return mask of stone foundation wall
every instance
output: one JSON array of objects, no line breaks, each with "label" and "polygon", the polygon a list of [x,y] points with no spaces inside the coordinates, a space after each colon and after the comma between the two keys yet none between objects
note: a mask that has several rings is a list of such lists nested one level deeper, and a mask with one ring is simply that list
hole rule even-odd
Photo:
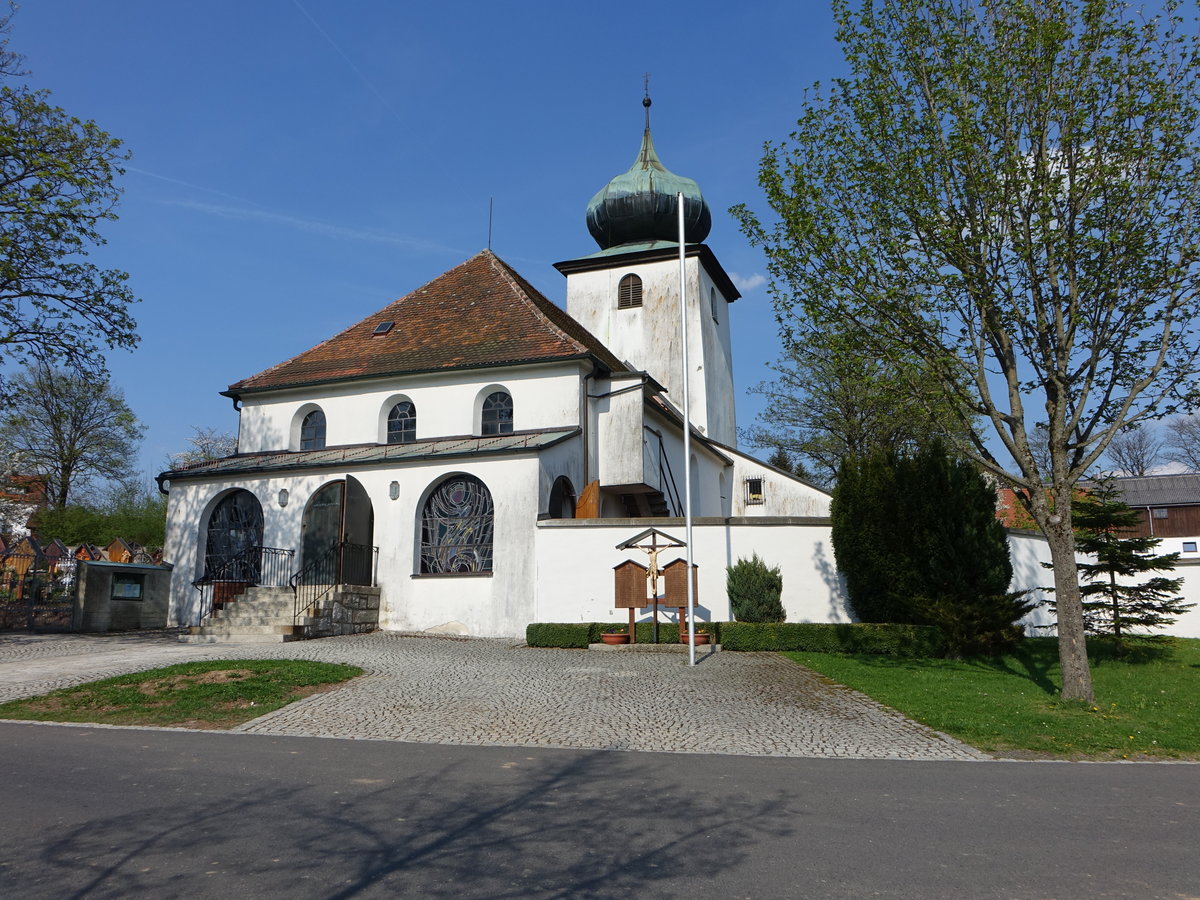
[{"label": "stone foundation wall", "polygon": [[366,633],[378,630],[381,592],[379,587],[339,585],[329,597],[319,602],[311,615],[315,622],[304,627],[304,638],[313,638]]}]

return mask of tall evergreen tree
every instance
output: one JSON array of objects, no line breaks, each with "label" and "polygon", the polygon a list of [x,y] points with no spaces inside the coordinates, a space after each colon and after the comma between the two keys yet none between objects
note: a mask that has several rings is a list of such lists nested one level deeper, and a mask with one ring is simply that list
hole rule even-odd
[{"label": "tall evergreen tree", "polygon": [[1021,633],[1014,623],[1033,607],[1021,594],[1008,592],[1013,573],[1005,529],[995,517],[995,492],[970,462],[950,457],[939,441],[908,456],[888,451],[843,463],[833,495],[833,543],[839,569],[843,572],[852,609],[861,621],[938,625],[945,631],[953,653],[964,654],[993,651],[1017,639]]},{"label": "tall evergreen tree", "polygon": [[[1178,596],[1183,579],[1157,575],[1139,583],[1129,583],[1134,578],[1152,572],[1171,572],[1178,560],[1179,553],[1157,554],[1153,552],[1162,542],[1158,538],[1133,536],[1129,533],[1142,522],[1142,514],[1125,503],[1118,487],[1110,480],[1103,480],[1079,495],[1073,503],[1073,520],[1076,527],[1076,546],[1089,561],[1076,563],[1080,576],[1085,628],[1090,634],[1113,635],[1117,653],[1124,653],[1131,628],[1147,631],[1173,623],[1178,615],[1193,607]],[[1052,601],[1049,608],[1057,615],[1057,605]]]}]

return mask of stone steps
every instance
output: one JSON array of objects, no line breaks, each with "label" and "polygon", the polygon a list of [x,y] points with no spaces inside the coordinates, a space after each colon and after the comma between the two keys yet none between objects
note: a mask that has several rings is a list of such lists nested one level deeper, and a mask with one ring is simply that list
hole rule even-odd
[{"label": "stone steps", "polygon": [[184,643],[273,643],[303,639],[304,627],[313,624],[313,619],[307,615],[294,619],[294,594],[289,588],[267,587],[250,587],[236,600],[227,603],[207,617],[201,625],[190,628],[180,639]]},{"label": "stone steps", "polygon": [[180,636],[180,642],[190,644],[205,644],[228,643],[248,644],[265,643],[281,643],[302,640],[302,636],[298,634],[290,634],[274,633],[272,634],[236,634],[232,635],[214,634],[185,634]]}]

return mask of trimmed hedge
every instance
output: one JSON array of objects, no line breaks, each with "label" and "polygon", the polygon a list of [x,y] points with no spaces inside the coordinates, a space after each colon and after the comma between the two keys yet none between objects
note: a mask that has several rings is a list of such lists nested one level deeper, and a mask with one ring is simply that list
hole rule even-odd
[{"label": "trimmed hedge", "polygon": [[[732,651],[797,651],[858,653],[920,658],[944,656],[947,648],[945,636],[938,627],[892,624],[765,623],[724,622],[706,622],[696,624],[713,636],[710,640]],[[526,643],[531,647],[586,648],[590,643],[599,643],[602,631],[622,623],[534,623],[527,626]],[[678,626],[673,623],[659,622],[659,643],[678,642]],[[639,622],[636,626],[637,643],[652,642],[652,622]]]},{"label": "trimmed hedge", "polygon": [[[526,627],[526,644],[531,647],[586,648],[590,643],[601,643],[601,634],[604,630],[617,626],[624,627],[625,623],[606,622],[602,623],[532,623]],[[660,621],[658,629],[659,643],[676,643],[679,638],[678,625]],[[636,643],[651,643],[653,639],[652,622],[638,622],[635,627]],[[702,628],[711,635],[710,642],[720,643],[721,627],[730,623],[698,622],[696,628]]]},{"label": "trimmed hedge", "polygon": [[531,647],[586,648],[590,642],[590,631],[593,627],[593,623],[532,623],[527,626],[526,635],[526,643]]},{"label": "trimmed hedge", "polygon": [[723,623],[721,642],[725,650],[744,651],[798,651],[872,654],[905,657],[940,657],[946,654],[946,637],[938,627],[896,624],[768,623],[733,623]]}]

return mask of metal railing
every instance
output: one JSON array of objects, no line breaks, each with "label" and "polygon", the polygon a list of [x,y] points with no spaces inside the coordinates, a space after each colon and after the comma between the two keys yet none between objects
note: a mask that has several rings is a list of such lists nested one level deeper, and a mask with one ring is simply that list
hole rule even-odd
[{"label": "metal railing", "polygon": [[666,490],[662,491],[673,507],[675,516],[680,516],[684,514],[684,505],[681,499],[670,464],[669,458],[665,452],[661,435],[658,435],[659,453],[659,469],[660,481]]},{"label": "metal railing", "polygon": [[215,606],[234,601],[250,587],[289,587],[295,551],[290,549],[253,546],[215,565],[192,584],[202,594],[195,624],[200,625],[213,611]]},{"label": "metal railing", "polygon": [[71,626],[77,575],[77,560],[72,557],[54,558],[33,554],[9,553],[0,560],[0,628],[23,628],[29,630],[69,630]]},{"label": "metal railing", "polygon": [[307,610],[314,606],[339,584],[375,586],[378,548],[370,546],[341,541],[334,543],[324,552],[309,560],[301,570],[292,576],[291,583],[295,595],[294,608],[294,621],[298,621]]}]

